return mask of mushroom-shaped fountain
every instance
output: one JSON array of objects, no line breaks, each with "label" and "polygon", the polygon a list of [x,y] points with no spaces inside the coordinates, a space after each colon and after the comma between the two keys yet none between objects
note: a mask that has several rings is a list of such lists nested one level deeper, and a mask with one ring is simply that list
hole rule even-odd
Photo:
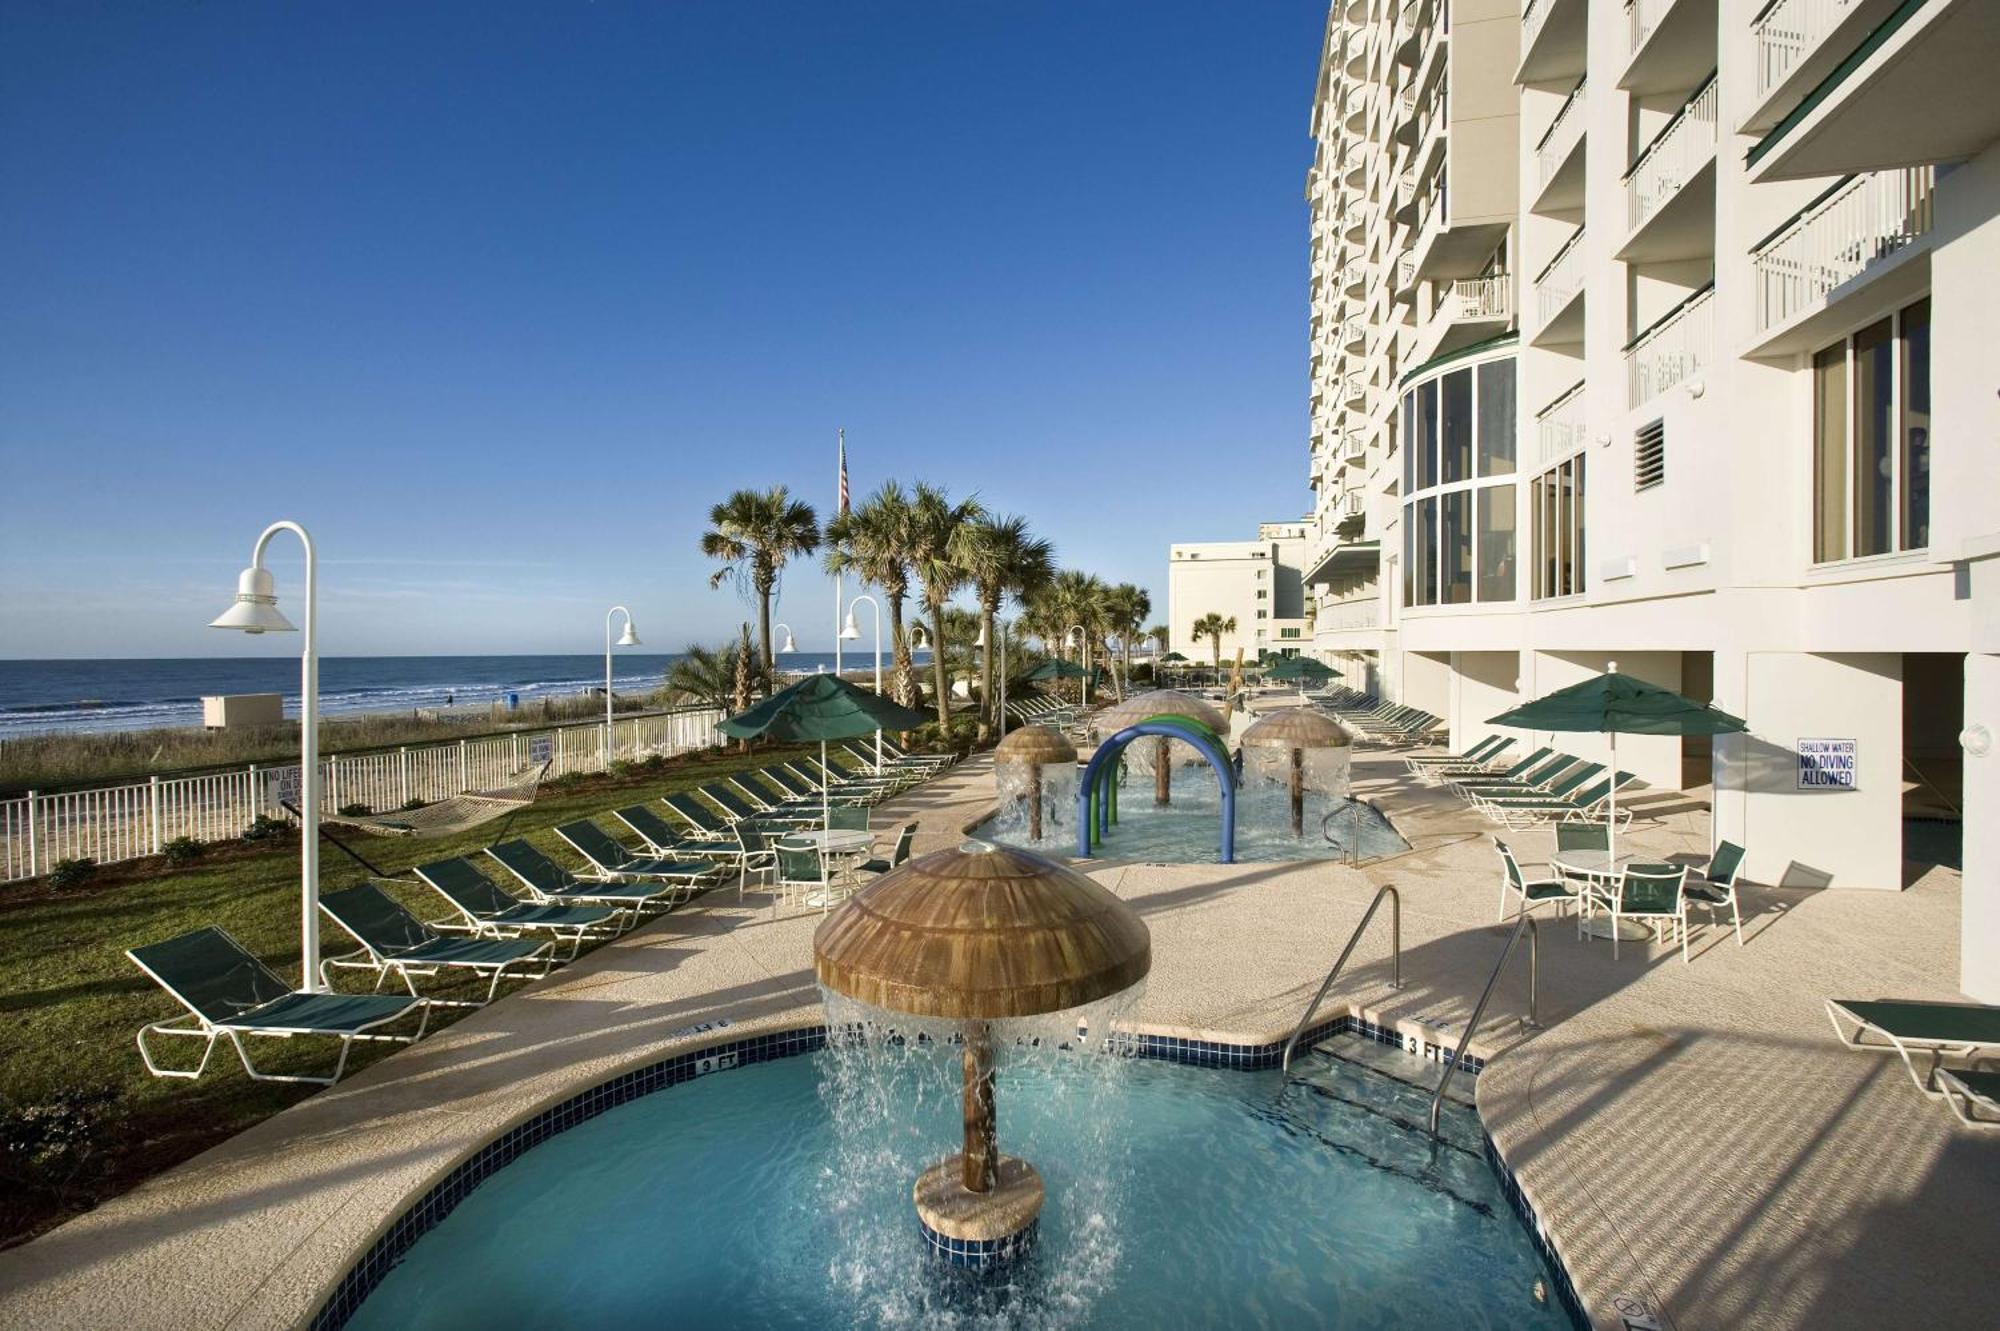
[{"label": "mushroom-shaped fountain", "polygon": [[971,841],[906,862],[849,899],[820,925],[814,940],[816,977],[826,989],[892,1012],[963,1023],[963,1148],[922,1173],[913,1189],[915,1206],[930,1249],[957,1265],[983,1267],[1011,1260],[1032,1245],[1045,1194],[1034,1166],[998,1152],[994,1072],[994,1024],[1078,1007],[1126,990],[1146,975],[1150,965],[1150,932],[1129,904],[1080,873],[1022,850]]},{"label": "mushroom-shaped fountain", "polygon": [[1295,837],[1302,836],[1305,782],[1305,749],[1344,749],[1350,745],[1351,738],[1343,727],[1312,707],[1290,707],[1267,713],[1243,731],[1241,744],[1246,752],[1260,749],[1289,751],[1285,777],[1289,790],[1291,831]]},{"label": "mushroom-shaped fountain", "polygon": [[[1219,735],[1227,735],[1228,721],[1221,711],[1205,700],[1177,690],[1161,689],[1138,694],[1105,710],[1092,719],[1092,726],[1100,737],[1108,737],[1129,726],[1160,715],[1186,716],[1198,721]],[[1166,805],[1171,802],[1171,739],[1161,735],[1153,742],[1151,755],[1145,755],[1154,773],[1156,805]]]},{"label": "mushroom-shaped fountain", "polygon": [[1044,767],[1073,767],[1077,758],[1077,750],[1060,731],[1046,725],[1027,725],[1013,731],[1000,741],[993,753],[996,779],[1003,801],[1014,792],[1017,778],[1023,783],[1018,789],[1026,805],[1027,829],[1030,841],[1042,841],[1044,814]]}]

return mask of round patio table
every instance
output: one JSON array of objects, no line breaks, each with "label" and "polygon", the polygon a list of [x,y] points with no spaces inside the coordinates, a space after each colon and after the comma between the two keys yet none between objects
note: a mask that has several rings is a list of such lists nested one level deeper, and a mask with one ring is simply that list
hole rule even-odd
[{"label": "round patio table", "polygon": [[[1615,889],[1615,880],[1630,864],[1653,861],[1654,857],[1632,854],[1620,854],[1614,857],[1606,850],[1577,849],[1558,852],[1547,861],[1553,869],[1585,879],[1587,892],[1602,898],[1601,883]],[[1617,924],[1617,936],[1622,941],[1633,941],[1651,936],[1651,928],[1637,921],[1619,920]],[[1611,938],[1613,933],[1613,921],[1594,917],[1580,923],[1581,932],[1596,938]]]},{"label": "round patio table", "polygon": [[[790,833],[781,838],[782,843],[815,849],[828,859],[847,860],[865,858],[874,848],[874,832],[863,829],[824,829]],[[807,906],[825,907],[845,897],[847,892],[836,890],[830,882],[827,889],[809,895],[804,899]]]}]

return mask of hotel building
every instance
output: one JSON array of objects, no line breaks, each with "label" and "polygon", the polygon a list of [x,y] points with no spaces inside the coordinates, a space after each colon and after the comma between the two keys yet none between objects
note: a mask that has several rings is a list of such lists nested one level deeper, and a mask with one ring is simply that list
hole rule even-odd
[{"label": "hotel building", "polygon": [[1266,655],[1297,655],[1306,649],[1311,639],[1303,580],[1308,522],[1260,523],[1256,540],[1173,544],[1170,548],[1167,618],[1171,648],[1195,662],[1211,661],[1215,650],[1208,638],[1195,639],[1193,627],[1197,620],[1211,613],[1235,621],[1235,629],[1220,636],[1223,661],[1233,661],[1240,647],[1247,662]]},{"label": "hotel building", "polygon": [[[1964,858],[1960,987],[2000,1002],[2000,297],[2000,11],[1990,0],[1339,0],[1329,14],[1311,122],[1311,516],[1304,559],[1311,650],[1354,684],[1446,715],[1455,745],[1474,743],[1501,709],[1616,666],[1748,718],[1748,737],[1622,737],[1619,763],[1654,788],[1699,791],[1714,804],[1714,835],[1747,845],[1750,879],[1795,887],[1901,889],[1908,836],[1914,860]],[[1570,751],[1603,757],[1598,736],[1561,736]]]}]

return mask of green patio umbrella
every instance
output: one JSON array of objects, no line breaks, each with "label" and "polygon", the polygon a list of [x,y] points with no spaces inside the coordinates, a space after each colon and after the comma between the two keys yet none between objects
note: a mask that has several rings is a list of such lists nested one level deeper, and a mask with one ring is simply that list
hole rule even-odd
[{"label": "green patio umbrella", "polygon": [[1304,679],[1322,682],[1333,675],[1331,668],[1314,658],[1302,656],[1279,657],[1266,672],[1267,679],[1278,680]]},{"label": "green patio umbrella", "polygon": [[1619,733],[1655,735],[1709,735],[1747,731],[1745,721],[1713,707],[1692,700],[1673,691],[1618,672],[1613,660],[1602,674],[1551,693],[1489,719],[1487,723],[1534,731],[1593,732],[1609,734],[1611,784],[1608,799],[1608,857],[1615,860],[1617,770],[1616,738]]},{"label": "green patio umbrella", "polygon": [[1044,661],[1030,672],[1027,677],[1031,681],[1045,681],[1059,679],[1081,679],[1087,674],[1082,666],[1062,658],[1053,657]]},{"label": "green patio umbrella", "polygon": [[[811,675],[737,715],[717,723],[716,730],[737,739],[767,738],[793,742],[817,740],[821,745],[822,769],[829,772],[827,742],[858,737],[887,730],[904,731],[929,723],[930,715],[908,709],[878,694],[845,681],[830,672]],[[823,823],[830,808],[829,782],[822,775]]]}]

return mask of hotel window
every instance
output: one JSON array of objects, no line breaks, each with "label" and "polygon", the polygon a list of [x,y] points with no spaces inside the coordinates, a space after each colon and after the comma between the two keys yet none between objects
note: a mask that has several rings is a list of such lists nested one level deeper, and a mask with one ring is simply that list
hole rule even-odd
[{"label": "hotel window", "polygon": [[1580,594],[1584,589],[1584,457],[1581,452],[1548,469],[1532,481],[1530,498],[1533,538],[1533,598],[1542,599]]},{"label": "hotel window", "polygon": [[1822,563],[1928,548],[1930,484],[1930,302],[1928,297],[1859,330],[1813,357],[1813,432],[1814,562]]},{"label": "hotel window", "polygon": [[1403,605],[1416,607],[1516,600],[1516,460],[1515,361],[1508,357],[1453,369],[1406,391],[1400,405],[1399,434],[1404,453],[1403,547],[1402,551]]}]

